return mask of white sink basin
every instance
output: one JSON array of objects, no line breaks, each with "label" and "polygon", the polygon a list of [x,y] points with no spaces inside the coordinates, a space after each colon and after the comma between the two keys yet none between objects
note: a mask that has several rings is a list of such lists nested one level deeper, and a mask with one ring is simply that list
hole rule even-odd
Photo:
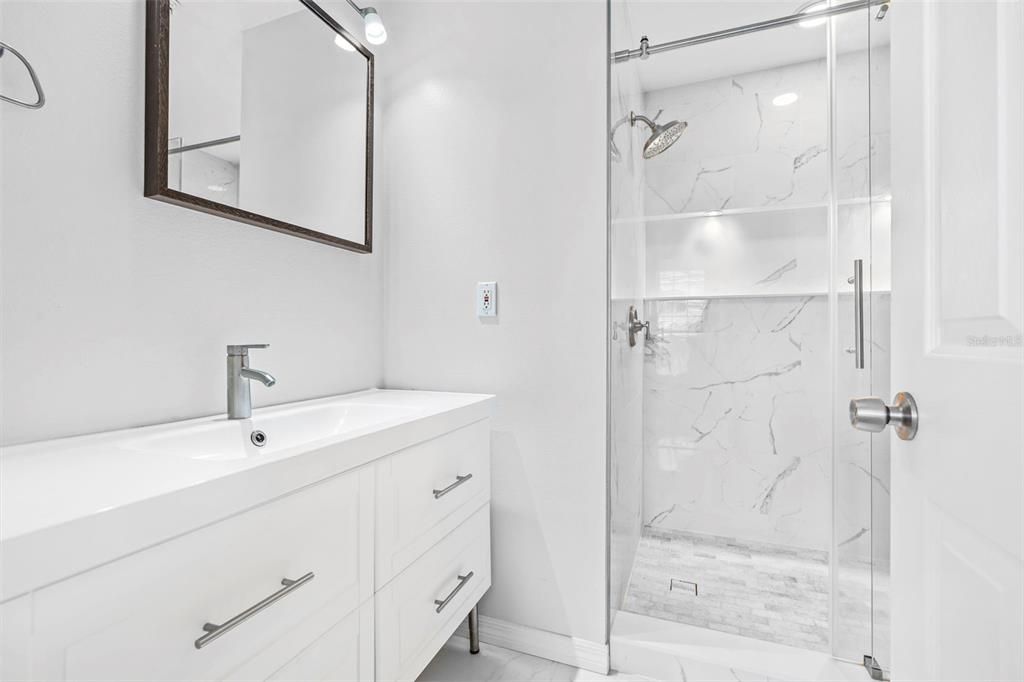
[{"label": "white sink basin", "polygon": [[[219,419],[205,423],[192,425],[170,432],[154,434],[124,441],[122,447],[129,450],[150,454],[179,456],[195,460],[223,461],[273,455],[285,450],[302,446],[413,416],[417,411],[416,407],[406,406],[356,403],[352,402],[298,407],[255,413],[251,419],[237,420]],[[256,430],[264,434],[264,445],[258,447],[251,438]]]}]

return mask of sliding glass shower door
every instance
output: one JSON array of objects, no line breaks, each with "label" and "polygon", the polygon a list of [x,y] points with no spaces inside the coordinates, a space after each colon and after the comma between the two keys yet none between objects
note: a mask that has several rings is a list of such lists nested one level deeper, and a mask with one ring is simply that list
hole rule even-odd
[{"label": "sliding glass shower door", "polygon": [[[888,52],[884,33],[871,30],[877,6],[826,19],[816,19],[611,64],[610,349],[612,610],[820,652],[859,662],[864,655],[884,656],[884,566],[888,559],[887,440],[852,430],[845,412],[849,397],[888,393],[888,129],[884,109]],[[726,29],[742,10],[717,3],[622,3],[612,3],[612,50],[630,47],[645,33],[651,45],[684,36],[687,29]],[[669,146],[652,143],[667,122],[686,122],[684,133]],[[764,3],[752,21],[793,12],[779,3]],[[630,309],[641,329],[630,337]]]}]

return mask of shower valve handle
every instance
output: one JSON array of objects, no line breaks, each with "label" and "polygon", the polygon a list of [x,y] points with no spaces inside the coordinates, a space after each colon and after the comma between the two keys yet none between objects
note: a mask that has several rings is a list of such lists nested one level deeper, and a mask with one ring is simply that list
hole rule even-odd
[{"label": "shower valve handle", "polygon": [[650,331],[649,322],[642,322],[640,321],[638,312],[634,306],[630,306],[627,317],[627,325],[629,340],[629,344],[631,347],[636,345],[636,334],[643,330],[645,340],[650,340]]}]

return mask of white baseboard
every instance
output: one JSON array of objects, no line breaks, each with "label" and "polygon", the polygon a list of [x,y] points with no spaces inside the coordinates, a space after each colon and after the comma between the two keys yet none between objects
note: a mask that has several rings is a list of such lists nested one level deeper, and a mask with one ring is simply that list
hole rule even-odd
[{"label": "white baseboard", "polygon": [[[482,643],[494,645],[601,674],[609,674],[609,645],[524,626],[485,616],[479,616],[480,639]],[[456,634],[463,637],[468,637],[468,625],[464,622],[460,627]]]}]

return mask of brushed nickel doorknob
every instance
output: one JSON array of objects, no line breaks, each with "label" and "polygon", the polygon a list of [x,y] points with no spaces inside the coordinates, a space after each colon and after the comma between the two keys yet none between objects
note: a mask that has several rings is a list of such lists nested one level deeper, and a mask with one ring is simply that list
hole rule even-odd
[{"label": "brushed nickel doorknob", "polygon": [[894,398],[892,405],[887,405],[882,399],[875,397],[852,398],[849,405],[850,422],[855,429],[876,433],[883,431],[887,425],[892,425],[901,440],[912,440],[916,435],[918,428],[918,412],[916,402],[910,393],[900,392]]}]

